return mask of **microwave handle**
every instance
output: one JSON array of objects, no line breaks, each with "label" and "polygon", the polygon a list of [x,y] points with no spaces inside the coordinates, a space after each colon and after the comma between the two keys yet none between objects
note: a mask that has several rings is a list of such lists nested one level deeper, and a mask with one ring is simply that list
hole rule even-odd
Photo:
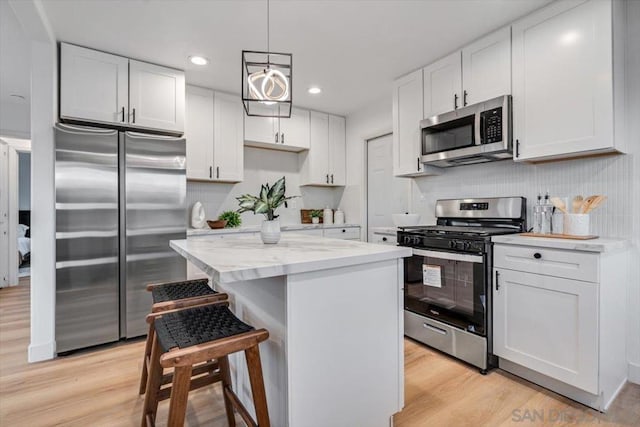
[{"label": "microwave handle", "polygon": [[476,114],[475,112],[474,123],[474,136],[475,142],[474,140],[475,145],[479,146],[483,144],[484,140],[484,133],[482,128],[483,126],[483,120],[481,112],[477,112]]}]

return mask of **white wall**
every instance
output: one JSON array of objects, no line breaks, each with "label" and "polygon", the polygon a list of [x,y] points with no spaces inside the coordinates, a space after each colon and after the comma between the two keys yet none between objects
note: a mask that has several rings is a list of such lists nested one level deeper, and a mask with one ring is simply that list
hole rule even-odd
[{"label": "white wall", "polygon": [[[321,209],[327,207],[336,208],[342,193],[342,188],[300,187],[300,176],[298,164],[298,154],[288,152],[245,147],[244,156],[244,181],[237,184],[225,184],[189,181],[187,185],[187,197],[189,225],[190,221],[191,209],[196,201],[200,201],[204,207],[207,219],[216,219],[221,212],[228,210],[238,210],[238,203],[236,197],[246,193],[258,195],[262,184],[267,183],[272,184],[284,175],[286,179],[286,196],[302,196],[290,201],[288,209],[283,206],[276,211],[282,224],[300,224],[300,209]],[[264,215],[255,215],[250,212],[244,212],[242,216],[242,226],[260,225],[264,218]]]},{"label": "white wall", "polygon": [[[358,222],[362,225],[361,232],[361,238],[366,240],[367,232],[365,225],[367,221],[366,202],[366,140],[392,132],[392,114],[391,87],[387,91],[389,95],[346,117],[347,165],[347,183],[340,201],[340,207],[344,212],[349,222]],[[410,180],[407,180],[407,196],[409,192]]]},{"label": "white wall", "polygon": [[[629,285],[628,296],[628,343],[627,356],[630,363],[629,369],[630,379],[640,384],[640,283],[640,178],[640,76],[640,12],[640,1],[630,1],[627,16],[628,23],[637,23],[628,26],[626,95],[628,121],[627,138],[629,153],[625,155],[565,161],[537,165],[519,164],[507,161],[445,169],[441,175],[410,179],[412,211],[420,213],[424,223],[434,223],[435,201],[440,198],[503,196],[526,196],[530,207],[538,192],[549,190],[552,195],[564,196],[602,194],[609,196],[606,204],[592,214],[592,232],[598,235],[631,239],[634,246],[633,262],[628,268]],[[347,213],[364,216],[363,140],[385,127],[391,128],[391,90],[389,96],[362,110],[347,116],[348,185],[340,205]]]},{"label": "white wall", "polygon": [[31,153],[18,153],[18,170],[19,174],[18,179],[18,210],[30,210],[31,204]]}]

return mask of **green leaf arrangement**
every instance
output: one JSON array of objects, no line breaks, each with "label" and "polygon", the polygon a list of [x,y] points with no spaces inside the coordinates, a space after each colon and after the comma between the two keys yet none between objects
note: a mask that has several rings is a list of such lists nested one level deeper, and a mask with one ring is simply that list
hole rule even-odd
[{"label": "green leaf arrangement", "polygon": [[238,227],[241,225],[242,221],[239,213],[235,211],[225,211],[220,214],[218,218],[220,220],[225,220],[227,221],[226,228],[233,228]]},{"label": "green leaf arrangement", "polygon": [[240,208],[236,211],[239,213],[250,211],[256,214],[263,214],[270,221],[279,217],[275,214],[275,210],[282,205],[288,208],[287,201],[298,196],[285,197],[286,188],[284,176],[271,186],[267,183],[262,185],[259,196],[255,196],[247,194],[237,197]]}]

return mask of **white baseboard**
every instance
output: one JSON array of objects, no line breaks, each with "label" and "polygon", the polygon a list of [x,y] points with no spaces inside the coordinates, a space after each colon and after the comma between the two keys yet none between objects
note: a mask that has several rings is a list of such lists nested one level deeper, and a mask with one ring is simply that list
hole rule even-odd
[{"label": "white baseboard", "polygon": [[53,341],[48,343],[36,345],[30,344],[28,348],[28,362],[31,363],[54,359],[55,355],[55,341]]},{"label": "white baseboard", "polygon": [[636,384],[640,384],[640,364],[629,362],[628,365],[628,381]]}]

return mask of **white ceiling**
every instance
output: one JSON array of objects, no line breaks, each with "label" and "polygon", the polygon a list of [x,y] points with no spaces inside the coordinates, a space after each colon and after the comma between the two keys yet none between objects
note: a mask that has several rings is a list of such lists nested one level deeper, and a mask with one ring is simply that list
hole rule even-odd
[{"label": "white ceiling", "polygon": [[[543,5],[551,0],[449,0],[401,1],[271,0],[271,50],[293,53],[293,100],[295,105],[346,115],[389,93],[391,83],[394,78],[425,65]],[[186,69],[188,83],[240,94],[241,50],[266,50],[266,0],[169,1],[155,0],[101,0],[87,1],[63,0],[43,0],[44,7],[57,39],[156,63]],[[198,68],[187,61],[187,56],[199,53],[211,59],[207,67]],[[309,95],[306,90],[311,85],[320,85],[324,92],[318,96]]]},{"label": "white ceiling", "polygon": [[[11,108],[10,104],[28,104],[30,97],[30,45],[12,9],[6,1],[0,0],[0,101],[3,105],[3,108]],[[24,100],[10,95],[19,95],[24,97]]]}]

